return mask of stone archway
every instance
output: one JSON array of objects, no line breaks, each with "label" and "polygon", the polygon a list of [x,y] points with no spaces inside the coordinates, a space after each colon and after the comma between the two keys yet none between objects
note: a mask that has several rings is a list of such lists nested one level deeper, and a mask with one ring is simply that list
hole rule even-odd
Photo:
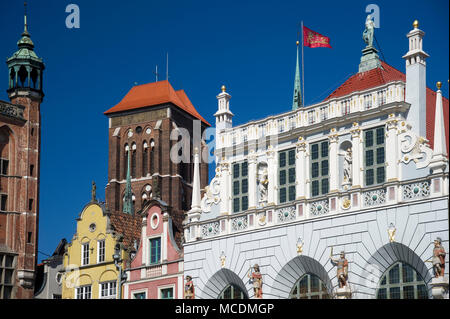
[{"label": "stone archway", "polygon": [[325,284],[330,295],[332,294],[332,284],[327,272],[323,266],[319,262],[312,258],[307,256],[297,256],[288,262],[278,273],[273,282],[271,292],[271,298],[277,298],[288,299],[292,289],[300,277],[306,274],[314,274]]},{"label": "stone archway", "polygon": [[235,273],[227,268],[223,268],[215,273],[208,281],[205,285],[203,290],[201,294],[201,299],[217,299],[222,291],[229,285],[233,285],[239,287],[242,291],[247,299],[248,297],[249,299],[247,290],[244,283],[240,277]]},{"label": "stone archway", "polygon": [[403,262],[414,268],[420,275],[428,288],[430,298],[431,296],[431,284],[432,276],[424,261],[411,249],[405,245],[395,242],[386,244],[378,249],[369,259],[363,269],[360,279],[357,283],[359,287],[358,289],[365,292],[364,294],[375,297],[376,290],[383,275],[389,268],[397,262]]}]

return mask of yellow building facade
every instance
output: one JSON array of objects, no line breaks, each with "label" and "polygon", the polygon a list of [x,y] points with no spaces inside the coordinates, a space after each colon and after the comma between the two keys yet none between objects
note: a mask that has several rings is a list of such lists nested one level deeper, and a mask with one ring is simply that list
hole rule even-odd
[{"label": "yellow building facade", "polygon": [[[63,276],[62,299],[116,299],[120,294],[120,270],[128,260],[133,250],[130,244],[133,239],[119,232],[117,228],[126,227],[130,219],[135,220],[134,216],[119,213],[113,214],[108,213],[104,206],[96,201],[92,201],[84,207],[77,220],[77,230],[71,242],[67,244],[64,259],[65,272]],[[131,226],[137,226],[138,223],[131,223]],[[117,264],[113,257],[116,253]]]}]

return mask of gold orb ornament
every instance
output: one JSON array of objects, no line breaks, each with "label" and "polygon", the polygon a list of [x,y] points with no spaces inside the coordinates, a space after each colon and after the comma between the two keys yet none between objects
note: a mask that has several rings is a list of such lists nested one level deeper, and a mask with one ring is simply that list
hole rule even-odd
[{"label": "gold orb ornament", "polygon": [[439,80],[436,84],[436,85],[439,91],[441,89],[442,85],[442,84]]},{"label": "gold orb ornament", "polygon": [[223,84],[221,88],[222,92],[225,92],[226,90],[225,84],[224,86]]},{"label": "gold orb ornament", "polygon": [[420,27],[419,26],[419,24],[418,20],[415,20],[413,23],[413,27],[416,28]]},{"label": "gold orb ornament", "polygon": [[296,41],[296,45],[298,46],[299,45],[299,41]]}]

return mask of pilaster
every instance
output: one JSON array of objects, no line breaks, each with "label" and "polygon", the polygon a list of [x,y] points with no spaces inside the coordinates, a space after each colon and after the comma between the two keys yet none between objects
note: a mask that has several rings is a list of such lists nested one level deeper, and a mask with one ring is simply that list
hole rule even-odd
[{"label": "pilaster", "polygon": [[329,141],[329,165],[330,187],[330,192],[337,192],[339,187],[339,183],[338,152],[338,136],[336,128],[332,128],[328,137]]},{"label": "pilaster", "polygon": [[352,157],[353,155],[352,164],[352,188],[360,188],[362,184],[363,175],[362,170],[362,147],[363,147],[361,139],[361,130],[358,123],[354,122],[352,127],[350,131],[352,138]]}]

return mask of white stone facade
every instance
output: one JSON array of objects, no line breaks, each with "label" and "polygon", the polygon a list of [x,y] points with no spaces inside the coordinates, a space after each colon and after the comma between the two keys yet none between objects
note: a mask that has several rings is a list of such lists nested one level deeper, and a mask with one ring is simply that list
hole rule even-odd
[{"label": "white stone facade", "polygon": [[[352,298],[375,298],[382,277],[390,266],[400,261],[413,267],[425,282],[429,297],[433,297],[431,284],[433,273],[430,259],[435,238],[440,237],[445,250],[449,252],[448,170],[442,121],[436,121],[435,136],[443,136],[435,146],[439,153],[431,148],[423,131],[425,117],[411,116],[411,110],[422,114],[426,109],[425,92],[414,93],[424,82],[425,63],[419,64],[423,72],[410,72],[414,41],[410,43],[407,62],[406,82],[393,81],[362,91],[357,91],[316,104],[235,127],[231,127],[231,120],[216,130],[216,157],[218,161],[216,173],[201,202],[201,212],[189,213],[185,222],[184,269],[186,274],[192,276],[198,298],[217,298],[229,284],[240,288],[247,297],[253,298],[253,290],[247,276],[251,266],[258,263],[263,277],[263,298],[287,298],[298,280],[305,274],[312,274],[319,277],[325,285],[330,296],[336,296],[337,289],[336,268],[330,262],[331,248],[336,252],[344,251],[348,260],[348,280]],[[367,178],[365,132],[379,128],[383,130],[384,148],[383,163],[378,163],[383,169],[382,181],[366,186]],[[322,194],[313,194],[312,157],[312,144],[327,141],[327,190]],[[234,210],[233,165],[244,161],[248,162],[246,208]],[[286,201],[281,202],[280,152],[295,151],[295,163],[290,164],[295,171],[295,182],[289,185],[294,191]],[[229,112],[229,97],[224,90],[218,97],[220,114],[226,99],[226,111]],[[261,168],[267,168],[267,183],[261,185]],[[411,31],[420,43],[421,54],[423,32]],[[344,163],[346,152],[351,148],[351,162]],[[267,186],[267,198],[261,195],[262,185]],[[436,107],[442,108],[442,102],[436,101]],[[448,256],[446,262],[446,276],[448,276]],[[442,99],[439,89],[437,99]],[[344,179],[344,167],[347,175]]]}]

